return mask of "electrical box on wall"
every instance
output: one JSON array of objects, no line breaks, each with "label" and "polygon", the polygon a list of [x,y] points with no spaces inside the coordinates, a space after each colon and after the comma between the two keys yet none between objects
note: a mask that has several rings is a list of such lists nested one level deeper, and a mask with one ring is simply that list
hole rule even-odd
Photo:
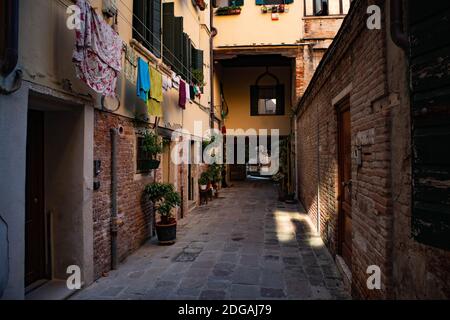
[{"label": "electrical box on wall", "polygon": [[103,14],[107,16],[108,17],[115,17],[117,14],[117,0],[103,0]]}]

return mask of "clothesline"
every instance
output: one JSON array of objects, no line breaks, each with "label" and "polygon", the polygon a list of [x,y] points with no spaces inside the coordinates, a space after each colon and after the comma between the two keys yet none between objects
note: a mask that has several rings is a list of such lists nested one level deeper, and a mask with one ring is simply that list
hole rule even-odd
[{"label": "clothesline", "polygon": [[[180,63],[180,64],[188,73],[192,78],[198,81],[201,79],[197,79],[188,68],[186,68],[183,64],[176,56],[176,55],[167,48],[162,41],[158,39],[158,38],[139,18],[122,0],[119,0],[122,4],[145,29],[154,37],[155,37],[162,46],[176,61]],[[145,39],[142,34],[140,34],[124,16],[119,12],[121,12],[116,6],[115,8],[120,16],[124,19],[127,24],[132,27],[133,30],[139,34],[144,41],[155,50],[159,48],[156,48]]]},{"label": "clothesline", "polygon": [[[118,9],[117,11],[120,17],[124,20],[126,24],[132,28],[141,38],[145,43],[156,51],[157,47],[156,49],[152,44],[148,42],[142,34],[137,30],[133,26],[120,12]],[[163,48],[165,48],[170,55],[178,62],[179,62],[181,66],[187,73],[191,78],[196,80],[199,81],[195,75],[187,68],[182,63],[168,48],[162,44]],[[132,12],[122,1],[123,0],[119,0],[133,15],[154,37],[154,33],[149,30],[147,26],[133,13]],[[57,0],[60,4],[66,8],[68,8],[70,5],[63,2],[63,0]],[[86,0],[89,4],[90,2]]]}]

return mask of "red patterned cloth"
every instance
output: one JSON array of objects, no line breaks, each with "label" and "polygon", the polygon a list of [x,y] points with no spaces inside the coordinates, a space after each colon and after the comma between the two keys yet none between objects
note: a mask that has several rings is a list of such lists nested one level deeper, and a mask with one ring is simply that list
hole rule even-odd
[{"label": "red patterned cloth", "polygon": [[95,11],[85,0],[78,0],[77,5],[81,10],[81,28],[76,30],[76,47],[73,54],[73,60],[76,66],[77,77],[98,93],[108,96],[114,96],[117,83],[117,76],[121,70],[123,42],[118,35]]}]

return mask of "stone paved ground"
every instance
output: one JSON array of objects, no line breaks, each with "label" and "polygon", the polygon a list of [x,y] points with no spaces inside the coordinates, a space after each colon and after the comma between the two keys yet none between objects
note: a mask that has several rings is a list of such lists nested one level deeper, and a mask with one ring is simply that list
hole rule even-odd
[{"label": "stone paved ground", "polygon": [[176,244],[168,247],[158,246],[154,240],[147,243],[120,265],[118,270],[110,272],[108,276],[100,279],[92,285],[76,294],[72,299],[251,299],[347,299],[348,295],[344,289],[342,280],[331,257],[319,238],[312,232],[306,216],[300,212],[297,205],[289,205],[276,201],[276,191],[270,182],[255,180],[236,184],[231,188],[221,190],[220,198],[191,212],[189,216],[180,223]]}]

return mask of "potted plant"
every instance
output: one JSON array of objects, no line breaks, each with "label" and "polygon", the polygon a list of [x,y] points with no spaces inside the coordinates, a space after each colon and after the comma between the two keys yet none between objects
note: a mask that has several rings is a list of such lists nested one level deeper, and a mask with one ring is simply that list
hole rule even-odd
[{"label": "potted plant", "polygon": [[144,168],[149,170],[158,168],[160,164],[160,161],[156,159],[156,156],[162,152],[162,144],[159,137],[155,133],[151,132],[146,132],[143,137],[142,146],[142,151],[147,155],[148,159],[143,164]]},{"label": "potted plant", "polygon": [[262,13],[264,14],[268,12],[268,10],[267,6],[263,5],[262,4],[261,9]]},{"label": "potted plant", "polygon": [[209,178],[212,183],[212,184],[214,195],[217,199],[218,195],[219,185],[222,178],[222,170],[221,166],[215,163],[213,164],[211,164],[208,169]]},{"label": "potted plant", "polygon": [[198,180],[199,186],[200,184],[200,189],[203,191],[207,190],[208,184],[210,181],[209,175],[208,172],[203,172]]},{"label": "potted plant", "polygon": [[154,205],[154,211],[158,214],[160,219],[156,224],[156,231],[159,243],[162,244],[173,244],[176,239],[176,232],[177,222],[173,215],[173,209],[181,205],[181,196],[174,190],[174,186],[172,184],[162,183],[153,183],[146,186],[145,192]]},{"label": "potted plant", "polygon": [[278,173],[272,176],[272,179],[276,184],[278,188],[278,200],[280,201],[284,201],[285,199],[285,194],[283,184],[284,186],[284,181],[285,175],[281,172],[279,171]]},{"label": "potted plant", "polygon": [[192,78],[193,83],[201,88],[206,86],[206,84],[204,80],[204,75],[203,70],[199,69],[191,69]]}]

